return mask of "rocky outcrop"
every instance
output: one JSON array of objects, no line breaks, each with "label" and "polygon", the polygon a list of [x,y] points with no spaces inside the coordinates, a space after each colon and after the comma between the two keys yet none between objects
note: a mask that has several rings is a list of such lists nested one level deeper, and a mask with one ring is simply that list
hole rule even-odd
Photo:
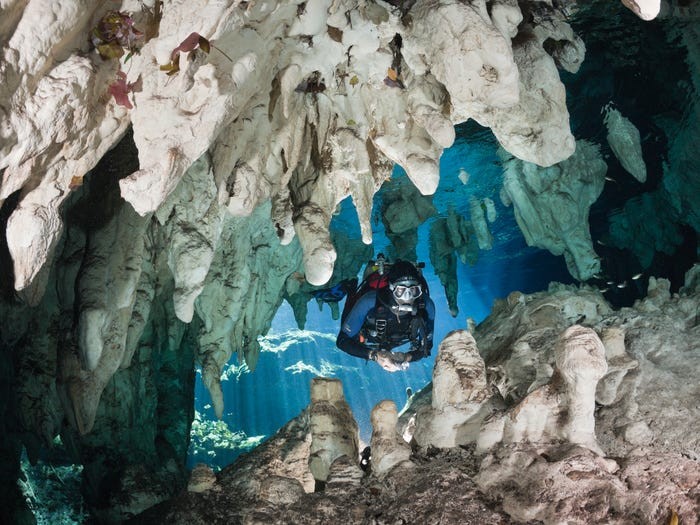
[{"label": "rocky outcrop", "polygon": [[575,324],[566,330],[560,337],[555,350],[555,366],[551,381],[529,393],[520,403],[502,415],[492,415],[482,428],[477,441],[477,451],[487,451],[497,443],[519,443],[525,441],[533,443],[564,441],[581,445],[599,454],[604,455],[596,440],[594,425],[595,394],[598,380],[602,378],[607,370],[603,345],[593,330]]},{"label": "rocky outcrop", "polygon": [[504,189],[509,201],[513,204],[516,219],[528,245],[547,249],[556,255],[564,255],[570,275],[581,281],[587,281],[600,270],[600,261],[593,248],[588,223],[589,208],[602,192],[607,168],[596,145],[579,140],[574,156],[550,168],[540,168],[517,159],[505,160]]},{"label": "rocky outcrop", "polygon": [[386,399],[375,406],[371,414],[371,422],[373,430],[370,444],[371,450],[371,465],[373,471],[378,477],[400,465],[409,468],[414,465],[410,462],[411,448],[397,430],[398,415],[395,403]]},{"label": "rocky outcrop", "polygon": [[422,195],[408,180],[396,178],[387,182],[384,188],[381,206],[382,221],[387,236],[391,242],[390,259],[400,259],[412,261],[417,261],[416,251],[418,243],[418,227],[437,212],[431,201],[431,197]]},{"label": "rocky outcrop", "polygon": [[[321,285],[335,285],[355,270],[327,229],[339,203],[350,195],[356,207],[365,250],[372,237],[371,198],[397,162],[404,168],[418,192],[427,195],[437,188],[440,152],[454,141],[454,124],[471,118],[491,127],[501,144],[515,156],[547,167],[571,155],[574,145],[557,67],[576,72],[585,51],[557,4],[502,1],[467,4],[455,1],[383,2],[166,2],[125,0],[114,5],[145,35],[136,54],[104,60],[88,42],[106,7],[81,0],[49,3],[31,0],[4,2],[0,9],[0,199],[2,290],[0,345],[3,396],[2,471],[15,480],[22,444],[32,459],[60,433],[84,471],[90,507],[107,506],[102,518],[115,520],[169,496],[184,486],[186,447],[191,419],[193,367],[200,364],[217,415],[225,413],[219,374],[234,354],[254,369],[259,351],[257,337],[266,332],[276,308],[286,296],[301,320],[309,295]],[[456,256],[470,261],[476,254],[475,228],[454,212],[435,228],[435,254],[453,314],[457,314]],[[698,222],[693,199],[692,150],[686,150],[685,137],[673,137],[666,194],[651,209],[664,209],[693,227]],[[647,360],[621,351],[619,340],[634,341],[636,325],[600,338],[618,341],[609,374],[601,380],[597,399],[610,411],[625,401],[630,377],[647,369]],[[645,447],[654,442],[655,422],[632,404],[599,438],[602,447]],[[568,221],[561,229],[573,273],[583,280],[595,267],[585,233],[567,230]],[[290,505],[301,500],[300,486],[279,470],[265,477],[262,500]],[[551,361],[539,358],[530,377],[504,376],[505,397],[550,380]],[[358,478],[352,463],[339,459],[329,466],[327,488],[356,487]],[[160,70],[193,31],[199,47],[179,51],[179,73]],[[586,222],[584,193],[566,190],[575,205],[574,222]],[[442,479],[465,478],[464,471],[447,468]],[[531,338],[516,348],[522,359],[528,358]],[[112,93],[124,82],[128,104]],[[667,246],[669,236],[662,230],[654,247]],[[3,509],[22,501],[12,490]],[[386,490],[378,500],[384,506],[395,493]],[[683,34],[689,47],[697,40],[689,30]],[[415,223],[431,210],[416,208]],[[676,11],[692,15],[692,8],[673,6]],[[504,366],[515,375],[517,359]],[[420,479],[412,477],[414,490],[422,490]]]},{"label": "rocky outcrop", "polygon": [[458,313],[457,297],[458,293],[457,264],[458,259],[463,263],[468,262],[472,264],[478,259],[479,246],[475,229],[472,223],[451,208],[448,212],[447,217],[437,219],[431,224],[429,242],[429,253],[434,272],[439,278],[444,288],[450,312],[454,318]]},{"label": "rocky outcrop", "polygon": [[[454,141],[454,123],[473,118],[491,125],[503,143],[526,159],[546,165],[569,156],[573,148],[561,82],[541,37],[522,37],[514,48],[520,7],[504,3],[494,12],[495,26],[486,8],[454,2],[415,2],[407,13],[386,4],[268,3],[190,4],[124,1],[113,14],[76,0],[48,10],[40,0],[4,5],[0,102],[2,125],[0,202],[5,203],[7,249],[15,288],[26,304],[65,315],[46,343],[64,348],[56,358],[59,372],[49,368],[35,375],[51,394],[33,406],[57,405],[57,397],[72,426],[83,434],[92,428],[104,388],[119,369],[128,368],[148,325],[154,299],[170,289],[176,318],[198,332],[195,352],[216,413],[223,414],[220,370],[235,352],[253,369],[258,355],[257,336],[267,331],[271,316],[296,278],[313,287],[331,280],[338,255],[327,228],[338,203],[350,195],[357,210],[364,244],[371,242],[371,198],[398,162],[421,193],[430,194],[437,188],[439,153]],[[109,150],[111,162],[123,165],[110,176],[110,193],[94,193],[90,204],[99,209],[110,198],[106,215],[91,226],[90,209],[77,210],[88,232],[74,228],[73,203],[90,194],[106,168],[97,163]],[[25,419],[49,442],[60,416],[45,409]],[[118,59],[89,43],[108,38],[104,25],[115,24],[131,36],[109,48]],[[458,23],[436,38],[431,24],[447,19]],[[546,102],[531,98],[533,83],[547,93]],[[6,338],[16,341],[23,337],[21,324]],[[63,295],[44,297],[55,281]],[[197,46],[178,46],[193,33]],[[179,72],[166,65],[177,57]],[[51,393],[58,378],[62,387]],[[123,139],[127,150],[115,146]]]},{"label": "rocky outcrop", "polygon": [[358,444],[359,440],[358,428],[343,394],[341,381],[335,379],[314,378],[311,384],[311,404],[309,410],[311,439],[309,467],[316,481],[324,483],[328,480],[332,464],[337,459],[343,456],[357,458],[359,454]]},{"label": "rocky outcrop", "polygon": [[[524,25],[513,45],[520,13],[516,4],[504,4],[494,11],[495,26],[486,9],[456,2],[415,2],[404,16],[387,4],[240,4],[209,6],[206,2],[179,4],[122,2],[122,24],[140,28],[143,37],[128,42],[128,58],[105,60],[88,45],[88,37],[106,13],[77,1],[66,3],[50,17],[43,13],[39,0],[5,9],[17,25],[3,43],[3,91],[0,98],[6,119],[0,161],[3,172],[1,200],[21,189],[21,198],[8,222],[8,245],[14,261],[16,290],[35,287],[34,296],[43,292],[40,270],[52,261],[63,228],[59,207],[108,149],[132,126],[139,157],[139,167],[120,182],[121,194],[139,215],[167,215],[168,199],[192,167],[206,157],[211,167],[197,176],[213,183],[217,201],[233,215],[248,215],[268,198],[273,203],[270,215],[283,245],[299,235],[308,282],[318,285],[329,281],[336,255],[327,232],[331,214],[340,201],[351,194],[357,208],[365,242],[371,242],[369,219],[372,196],[389,174],[393,162],[401,165],[420,192],[428,195],[437,189],[439,154],[454,141],[454,124],[472,118],[491,127],[507,149],[521,158],[547,166],[568,157],[574,149],[562,87],[553,59],[543,50],[544,36],[556,30],[560,43],[577,39],[562,19],[539,31],[535,21]],[[208,52],[189,48],[178,55],[179,72],[170,75],[159,69],[175,58],[177,45],[193,32],[215,45]],[[132,103],[110,98],[117,72],[122,70]],[[189,287],[182,317],[187,318],[202,279]],[[214,219],[206,236],[215,245],[218,231]],[[262,135],[272,138],[264,144],[254,139]],[[436,25],[451,29],[435,34]]]},{"label": "rocky outcrop", "polygon": [[[512,296],[472,336],[466,331],[454,331],[442,342],[433,378],[431,405],[424,403],[430,389],[415,395],[400,419],[415,418],[416,430],[411,448],[398,435],[394,403],[383,401],[374,408],[371,468],[359,476],[360,457],[343,456],[334,462],[324,492],[302,492],[298,472],[278,473],[281,464],[276,455],[292,449],[308,455],[312,427],[306,411],[266,443],[217,475],[216,487],[200,493],[191,492],[139,516],[133,523],[147,523],[155,518],[172,523],[224,522],[295,523],[325,523],[342,519],[357,523],[393,522],[442,523],[476,523],[485,518],[494,523],[624,523],[694,522],[700,515],[700,460],[698,454],[697,384],[685,376],[698,369],[693,361],[699,354],[696,313],[700,300],[700,265],[687,275],[687,287],[672,297],[664,281],[653,281],[647,297],[632,308],[610,311],[597,291],[557,286],[548,293]],[[649,404],[657,415],[645,421],[648,440],[640,445],[639,435],[620,425],[626,417]],[[533,368],[507,378],[516,363],[540,363],[544,384],[532,387]],[[506,384],[510,393],[487,417],[475,416],[490,398],[499,398]],[[674,409],[657,384],[668,380],[677,386]],[[493,435],[494,420],[507,430],[487,447],[474,445]],[[594,411],[596,398],[605,397],[605,406]],[[673,358],[686,361],[686,368],[672,366]],[[269,484],[275,484],[278,497],[270,499]],[[292,466],[305,464],[303,457],[295,456]],[[671,332],[679,334],[663,347]],[[484,347],[485,364],[476,345]],[[269,469],[264,483],[259,476],[265,469]],[[552,330],[562,335],[552,339]]]},{"label": "rocky outcrop", "polygon": [[433,372],[432,391],[432,405],[422,409],[416,413],[416,425],[413,437],[418,445],[422,447],[434,446],[440,448],[449,448],[474,441],[473,427],[478,428],[478,423],[474,424],[473,420],[483,419],[489,412],[489,405],[482,412],[482,407],[492,395],[487,383],[483,360],[480,356],[473,337],[466,331],[456,331],[448,335],[441,343]]},{"label": "rocky outcrop", "polygon": [[647,172],[646,165],[643,158],[639,132],[632,122],[621,114],[618,110],[608,105],[603,109],[604,115],[604,122],[608,131],[607,140],[615,156],[627,172],[640,182],[645,183],[647,176]]}]

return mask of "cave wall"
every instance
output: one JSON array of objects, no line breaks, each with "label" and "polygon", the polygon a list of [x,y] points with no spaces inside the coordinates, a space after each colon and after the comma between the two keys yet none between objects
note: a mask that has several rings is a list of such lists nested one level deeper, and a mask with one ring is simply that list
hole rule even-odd
[{"label": "cave wall", "polygon": [[[398,162],[420,194],[430,195],[438,185],[440,152],[454,141],[454,124],[471,118],[491,128],[503,147],[518,158],[545,167],[564,161],[575,151],[559,69],[576,72],[586,49],[561,10],[544,4],[415,2],[398,7],[384,3],[172,3],[124,1],[118,6],[145,35],[128,61],[102,58],[87,40],[104,15],[103,6],[77,1],[49,5],[35,0],[2,5],[2,67],[0,71],[2,245],[2,349],[5,470],[15,478],[21,442],[33,458],[59,434],[86,469],[88,501],[107,520],[138,509],[138,498],[123,504],[136,479],[146,480],[143,486],[164,498],[181,484],[191,415],[193,366],[200,365],[217,414],[224,412],[219,374],[234,353],[253,369],[257,359],[257,336],[266,332],[283,296],[294,305],[298,320],[313,287],[357,272],[364,246],[354,252],[352,263],[335,247],[327,226],[339,202],[350,195],[357,210],[364,244],[371,243],[371,198]],[[455,257],[469,258],[471,231],[453,216],[442,231],[452,266],[445,269],[445,283],[453,279]],[[170,75],[160,68],[193,30],[213,46],[207,53],[201,48],[180,52],[180,72]],[[120,71],[126,75],[130,108],[112,94]],[[9,508],[15,508],[15,492],[3,494]]]}]

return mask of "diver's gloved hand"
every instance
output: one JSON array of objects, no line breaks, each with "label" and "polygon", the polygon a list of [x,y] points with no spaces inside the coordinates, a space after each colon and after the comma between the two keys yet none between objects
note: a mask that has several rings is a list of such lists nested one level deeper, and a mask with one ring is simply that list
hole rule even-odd
[{"label": "diver's gloved hand", "polygon": [[410,362],[412,357],[410,354],[401,352],[391,352],[391,356],[392,360],[395,364],[400,365],[404,370],[408,368]]},{"label": "diver's gloved hand", "polygon": [[398,358],[396,353],[384,350],[370,352],[370,359],[375,361],[385,370],[389,372],[396,372],[408,368],[408,362],[404,362],[404,358]]}]

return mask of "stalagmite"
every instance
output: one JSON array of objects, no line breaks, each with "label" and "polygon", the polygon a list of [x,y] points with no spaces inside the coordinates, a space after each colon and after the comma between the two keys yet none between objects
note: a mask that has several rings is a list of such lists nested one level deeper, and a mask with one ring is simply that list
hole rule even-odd
[{"label": "stalagmite", "polygon": [[433,446],[443,448],[452,447],[473,441],[478,433],[478,423],[476,427],[476,435],[473,435],[467,424],[471,418],[483,418],[489,409],[482,410],[482,406],[492,395],[486,381],[486,373],[483,360],[480,356],[473,337],[468,331],[460,330],[449,334],[440,345],[433,373],[432,405],[419,410],[416,415],[415,442],[422,447]]},{"label": "stalagmite", "polygon": [[601,455],[602,451],[596,440],[594,415],[596,385],[607,371],[603,344],[592,329],[574,325],[562,333],[555,348],[556,368],[550,382],[534,390],[504,415],[493,418],[486,423],[477,443],[477,451],[482,452],[492,449],[498,442],[509,443],[550,443],[562,440],[585,447]]},{"label": "stalagmite", "polygon": [[312,437],[309,462],[309,467],[315,479],[321,482],[327,482],[332,463],[339,457],[359,458],[358,443],[358,427],[343,394],[342,383],[336,379],[314,378],[311,383],[311,403],[309,413],[310,420],[309,426]]},{"label": "stalagmite", "polygon": [[371,422],[373,430],[370,444],[372,453],[372,472],[380,476],[400,464],[410,466],[411,447],[403,439],[397,431],[397,425],[398,417],[395,402],[385,399],[374,407],[371,414]]}]

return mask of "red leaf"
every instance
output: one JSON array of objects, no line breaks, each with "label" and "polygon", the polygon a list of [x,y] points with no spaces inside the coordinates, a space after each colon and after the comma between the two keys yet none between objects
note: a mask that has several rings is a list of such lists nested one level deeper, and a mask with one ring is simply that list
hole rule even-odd
[{"label": "red leaf", "polygon": [[132,87],[126,83],[126,74],[121,71],[117,72],[118,79],[109,85],[109,93],[114,97],[116,104],[127,108],[128,109],[134,108],[129,99],[128,94]]},{"label": "red leaf", "polygon": [[200,38],[203,38],[199,33],[193,32],[186,39],[181,42],[179,46],[174,49],[171,54],[171,60],[178,52],[190,52],[197,48],[200,42]]}]

